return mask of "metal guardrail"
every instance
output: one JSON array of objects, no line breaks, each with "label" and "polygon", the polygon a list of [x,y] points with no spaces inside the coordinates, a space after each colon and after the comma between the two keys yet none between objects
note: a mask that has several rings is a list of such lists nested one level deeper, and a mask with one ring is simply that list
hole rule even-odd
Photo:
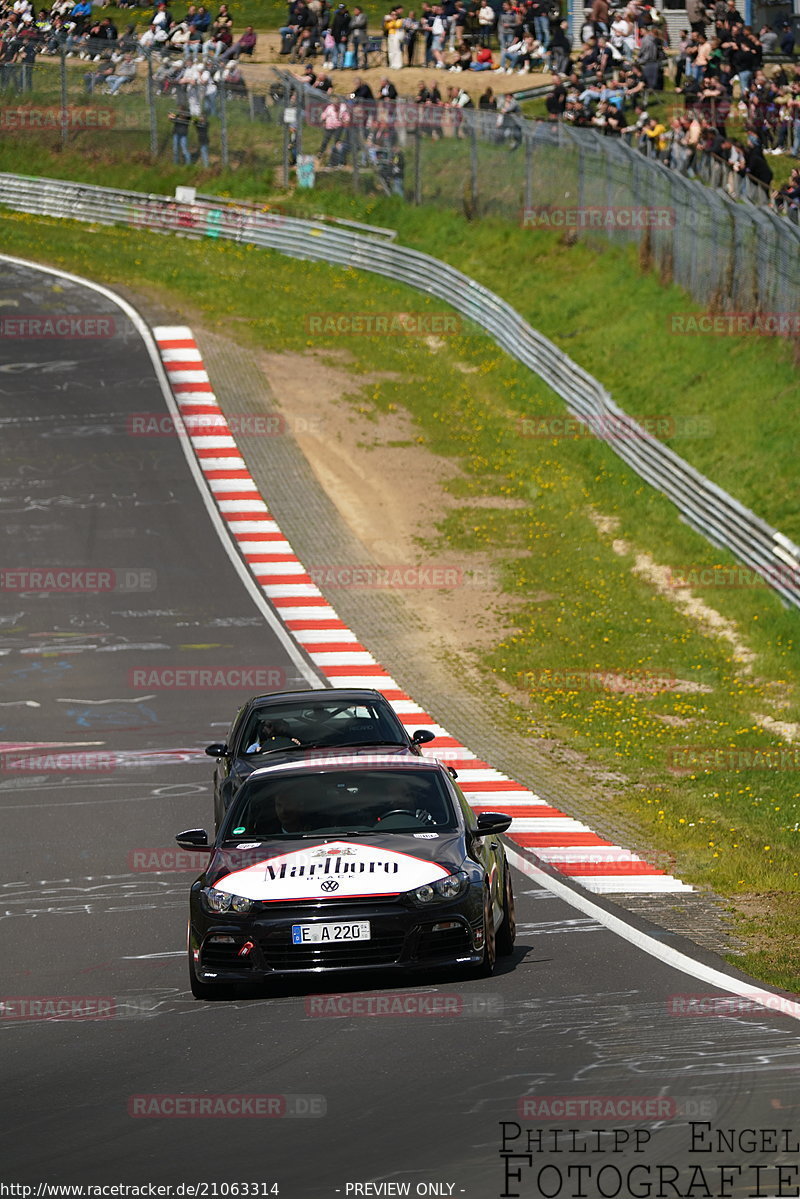
[{"label": "metal guardrail", "polygon": [[502,298],[451,266],[425,253],[318,221],[300,220],[253,205],[210,196],[198,196],[192,204],[170,198],[57,180],[0,174],[0,203],[13,210],[110,225],[118,224],[197,238],[221,238],[271,248],[289,256],[370,271],[439,298],[487,332],[498,345],[540,377],[564,399],[569,409],[606,442],[637,474],[668,497],[696,530],[755,571],[789,604],[800,608],[800,548],[708,479],[621,410],[603,386],[530,325]]}]

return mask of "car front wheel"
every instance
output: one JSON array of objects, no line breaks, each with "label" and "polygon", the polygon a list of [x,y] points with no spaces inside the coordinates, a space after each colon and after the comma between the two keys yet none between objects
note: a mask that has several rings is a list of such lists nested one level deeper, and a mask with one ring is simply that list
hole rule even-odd
[{"label": "car front wheel", "polygon": [[505,861],[504,883],[503,918],[496,935],[496,949],[498,954],[502,956],[509,956],[513,951],[516,935],[515,903],[511,878],[511,873],[507,862]]},{"label": "car front wheel", "polygon": [[490,889],[486,887],[484,891],[484,914],[483,918],[484,938],[483,957],[479,969],[480,975],[486,977],[491,976],[495,968],[497,951],[496,934],[494,924],[493,908]]}]

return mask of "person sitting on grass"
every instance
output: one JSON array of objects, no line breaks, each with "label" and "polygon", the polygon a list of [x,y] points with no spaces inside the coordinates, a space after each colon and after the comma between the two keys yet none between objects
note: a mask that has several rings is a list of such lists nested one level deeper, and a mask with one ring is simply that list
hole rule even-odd
[{"label": "person sitting on grass", "polygon": [[473,60],[470,48],[462,41],[457,44],[455,51],[456,55],[455,60],[449,69],[452,71],[459,73],[470,69]]},{"label": "person sitting on grass", "polygon": [[244,54],[251,58],[257,43],[257,35],[252,25],[248,25],[242,34],[239,39],[230,46],[222,55],[222,62],[227,61],[233,58],[237,58]]},{"label": "person sitting on grass", "polygon": [[116,95],[124,84],[132,82],[138,70],[132,54],[128,51],[115,66],[113,74],[106,78],[106,94],[111,95]]},{"label": "person sitting on grass", "polygon": [[476,52],[474,58],[469,67],[470,71],[488,71],[494,69],[492,51],[487,47],[481,47]]}]

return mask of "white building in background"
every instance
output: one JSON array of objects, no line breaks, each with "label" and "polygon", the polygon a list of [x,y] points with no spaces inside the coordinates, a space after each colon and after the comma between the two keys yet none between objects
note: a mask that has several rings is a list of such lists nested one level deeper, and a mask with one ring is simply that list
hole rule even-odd
[{"label": "white building in background", "polygon": [[[737,6],[747,24],[751,25],[757,33],[765,24],[774,29],[781,20],[793,21],[796,41],[796,53],[800,52],[800,0],[739,0]],[[657,6],[664,16],[671,46],[676,46],[681,30],[688,29],[686,10],[681,0],[657,0]],[[591,7],[585,5],[577,0],[568,0],[568,16],[570,33],[575,46],[580,45],[580,33]],[[713,10],[714,0],[706,0],[706,7]]]}]

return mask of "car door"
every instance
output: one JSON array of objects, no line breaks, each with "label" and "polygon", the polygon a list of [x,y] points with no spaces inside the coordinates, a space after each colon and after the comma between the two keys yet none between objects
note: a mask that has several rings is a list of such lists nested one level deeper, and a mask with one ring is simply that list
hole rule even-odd
[{"label": "car door", "polygon": [[242,780],[235,755],[237,740],[240,736],[250,712],[249,702],[239,709],[231,724],[224,743],[228,751],[216,758],[214,770],[214,811],[215,825],[218,830],[233,794]]},{"label": "car door", "polygon": [[476,815],[466,797],[457,783],[451,780],[449,784],[460,805],[464,819],[466,834],[466,848],[470,857],[481,865],[489,885],[492,899],[495,926],[497,927],[502,919],[504,850],[498,834],[478,835]]}]

